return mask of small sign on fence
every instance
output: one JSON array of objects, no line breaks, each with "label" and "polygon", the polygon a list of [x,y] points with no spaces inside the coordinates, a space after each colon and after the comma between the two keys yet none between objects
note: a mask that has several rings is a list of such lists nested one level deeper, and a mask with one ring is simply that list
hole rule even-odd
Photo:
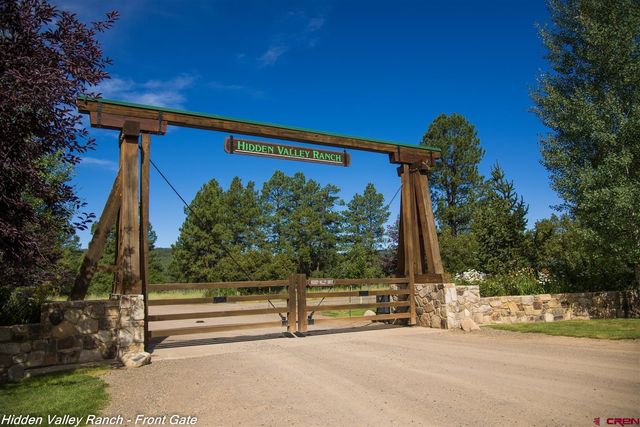
[{"label": "small sign on fence", "polygon": [[334,279],[329,279],[323,278],[325,279],[309,279],[309,286],[334,286],[335,282]]}]

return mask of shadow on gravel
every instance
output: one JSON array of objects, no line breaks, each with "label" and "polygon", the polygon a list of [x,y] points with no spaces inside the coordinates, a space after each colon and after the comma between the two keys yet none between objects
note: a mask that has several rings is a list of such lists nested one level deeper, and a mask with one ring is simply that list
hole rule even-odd
[{"label": "shadow on gravel", "polygon": [[242,342],[261,341],[266,340],[301,337],[310,337],[315,336],[337,334],[389,329],[402,328],[406,326],[379,323],[361,326],[311,330],[304,334],[297,333],[294,335],[284,332],[255,335],[244,335],[232,337],[218,337],[183,340],[171,340],[167,341],[167,337],[153,338],[149,344],[148,351],[152,353],[156,349],[163,349],[196,346],[224,344]]}]

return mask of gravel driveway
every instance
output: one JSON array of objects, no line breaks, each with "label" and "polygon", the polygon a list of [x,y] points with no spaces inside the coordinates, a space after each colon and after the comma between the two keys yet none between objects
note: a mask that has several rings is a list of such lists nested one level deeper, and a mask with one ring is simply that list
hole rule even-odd
[{"label": "gravel driveway", "polygon": [[198,416],[198,426],[222,426],[303,425],[307,426],[420,425],[448,426],[453,425],[575,425],[590,426],[595,418],[622,417],[640,417],[640,342],[593,340],[485,330],[468,334],[458,331],[444,331],[422,328],[397,328],[360,332],[230,343],[159,350],[152,365],[137,369],[111,371],[107,376],[112,398],[106,414],[120,414],[133,419],[138,414],[152,415],[177,414]]}]

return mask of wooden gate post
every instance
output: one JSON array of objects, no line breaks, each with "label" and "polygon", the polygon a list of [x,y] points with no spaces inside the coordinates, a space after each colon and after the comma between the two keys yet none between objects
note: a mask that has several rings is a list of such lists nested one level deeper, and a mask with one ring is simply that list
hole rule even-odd
[{"label": "wooden gate post", "polygon": [[307,279],[305,274],[297,274],[297,298],[298,320],[298,332],[302,333],[306,333],[308,328],[307,315],[307,304],[306,297]]},{"label": "wooden gate post", "polygon": [[117,270],[120,277],[116,284],[115,293],[124,294],[142,294],[140,259],[139,207],[138,190],[138,141],[140,133],[138,122],[126,121],[123,126],[120,147],[120,162],[122,173],[122,200],[118,225]]},{"label": "wooden gate post", "polygon": [[149,221],[149,176],[150,142],[151,144],[150,134],[143,133],[141,139],[140,151],[141,159],[140,194],[140,257],[141,283],[142,293],[144,297],[144,317],[145,349],[148,343],[148,286],[149,276],[148,269],[149,247],[148,237]]},{"label": "wooden gate post", "polygon": [[289,276],[287,291],[288,291],[287,306],[287,332],[292,333],[296,332],[297,328],[297,295],[297,284],[298,282],[297,275],[293,274]]},{"label": "wooden gate post", "polygon": [[413,195],[411,190],[410,173],[408,164],[404,164],[399,167],[398,172],[401,177],[401,181],[402,185],[401,190],[401,216],[403,221],[402,234],[404,261],[404,273],[408,280],[410,311],[409,325],[416,325],[415,288],[415,278],[416,262],[414,246],[419,242],[414,242],[414,228],[418,225],[413,222],[415,216],[412,211],[416,204],[412,199]]}]

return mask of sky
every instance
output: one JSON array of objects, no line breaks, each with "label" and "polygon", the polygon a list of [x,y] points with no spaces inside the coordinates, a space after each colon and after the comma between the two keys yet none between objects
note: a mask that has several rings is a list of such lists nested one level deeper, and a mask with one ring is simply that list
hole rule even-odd
[{"label": "sky", "polygon": [[[531,93],[540,74],[547,66],[536,24],[545,24],[549,17],[543,1],[317,1],[261,1],[213,0],[207,1],[131,0],[125,1],[65,0],[54,2],[62,9],[73,11],[84,21],[98,20],[109,10],[119,10],[121,17],[112,29],[99,36],[105,55],[114,60],[107,70],[112,78],[98,87],[104,98],[141,103],[417,145],[432,120],[441,114],[462,113],[475,127],[486,154],[479,168],[486,177],[497,161],[529,206],[529,226],[550,215],[559,201],[549,184],[547,172],[540,163],[539,140],[547,131],[532,111]],[[399,187],[399,177],[385,155],[351,150],[351,164],[349,168],[228,154],[222,149],[226,133],[170,127],[165,136],[152,136],[151,157],[188,202],[209,179],[216,179],[226,189],[234,175],[261,186],[277,169],[289,174],[300,171],[313,180],[337,185],[346,203],[371,181],[389,203]],[[97,145],[79,164],[73,182],[88,211],[101,214],[117,170],[118,147],[116,131],[91,129]],[[153,169],[151,173],[150,220],[158,236],[157,247],[167,247],[176,241],[185,216],[182,204]],[[392,220],[398,215],[398,197],[390,205]],[[79,232],[83,248],[91,238],[89,232]]]}]

